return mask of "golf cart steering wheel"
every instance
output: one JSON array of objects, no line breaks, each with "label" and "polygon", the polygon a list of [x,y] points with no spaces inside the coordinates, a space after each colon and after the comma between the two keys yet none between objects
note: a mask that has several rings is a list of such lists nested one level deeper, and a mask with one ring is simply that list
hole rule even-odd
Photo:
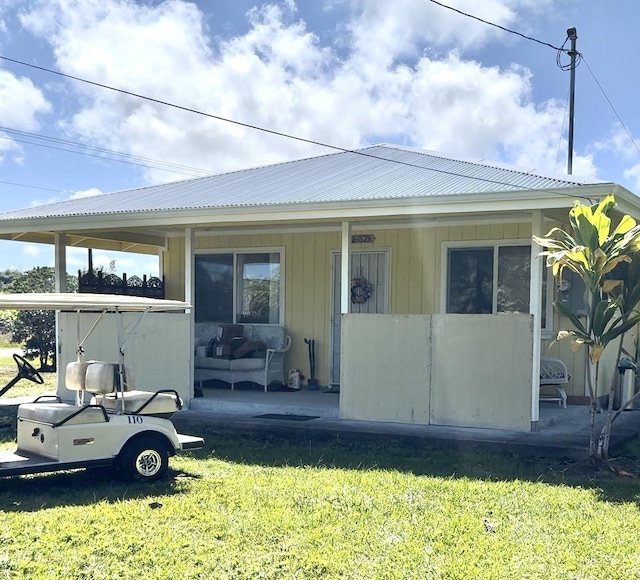
[{"label": "golf cart steering wheel", "polygon": [[12,355],[16,363],[18,368],[18,377],[27,379],[35,383],[39,384],[43,384],[44,380],[35,368],[23,357],[17,354]]}]

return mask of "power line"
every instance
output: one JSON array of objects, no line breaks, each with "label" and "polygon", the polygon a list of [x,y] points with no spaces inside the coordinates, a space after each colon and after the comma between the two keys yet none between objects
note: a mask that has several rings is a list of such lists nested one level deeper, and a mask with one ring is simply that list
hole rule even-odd
[{"label": "power line", "polygon": [[[58,147],[25,141],[18,139],[0,136],[1,139],[6,139],[21,143],[64,151],[72,153],[112,160],[134,165],[178,173],[183,175],[200,176],[214,174],[211,171],[179,164],[168,162],[131,154],[116,151],[100,147],[88,145],[55,137],[28,132],[0,126],[0,132],[18,135],[58,144],[66,145],[80,149],[84,149],[117,157],[121,157],[124,159],[113,159],[104,155],[98,155],[71,150],[67,148]],[[148,163],[135,163],[131,161],[126,161],[129,159],[135,159]],[[180,169],[188,170],[188,172],[180,171]],[[178,169],[170,169],[174,167]]]},{"label": "power line", "polygon": [[31,185],[5,181],[0,180],[0,183],[14,186],[40,190],[53,192],[58,193],[64,193],[64,191],[40,186]]},{"label": "power line", "polygon": [[[578,67],[581,62],[583,57],[580,52],[576,51],[575,56],[575,62],[573,58],[568,64],[563,64],[561,59],[563,54],[568,54],[569,56],[573,55],[571,49],[565,49],[566,44],[572,38],[568,34],[561,48],[557,51],[556,62],[557,66],[563,71],[570,71]],[[568,32],[572,31],[575,35],[575,29],[569,29]]]},{"label": "power line", "polygon": [[113,157],[108,158],[103,155],[94,154],[81,151],[76,151],[69,149],[41,143],[37,143],[20,139],[5,137],[0,135],[0,139],[10,140],[17,143],[25,144],[48,149],[57,150],[84,156],[102,159],[107,159],[113,162],[122,163],[144,167],[186,175],[192,177],[202,177],[203,175],[195,175],[192,173],[187,173],[182,171],[167,169],[160,167],[152,167],[147,164],[133,162],[122,159],[118,159]]},{"label": "power line", "polygon": [[488,21],[474,15],[465,12],[435,0],[428,0],[431,2],[443,8],[447,9],[485,24],[491,26],[495,27],[501,30],[539,44],[553,49],[557,51],[566,52],[565,47],[557,47],[547,42],[535,38],[505,27],[490,21]]},{"label": "power line", "polygon": [[[390,162],[401,165],[453,176],[461,178],[461,174],[441,169],[429,168],[407,162],[381,157],[360,151],[345,148],[302,137],[296,136],[282,132],[238,121],[177,104],[150,97],[94,81],[71,75],[1,55],[0,60],[3,60],[94,86],[165,106],[250,129],[277,136],[302,142],[337,151]],[[538,191],[573,198],[577,197],[590,201],[587,197],[554,190],[542,190],[486,178],[474,176],[472,178],[478,181],[525,190]]]},{"label": "power line", "polygon": [[640,148],[634,139],[629,130],[624,123],[612,103],[607,94],[598,80],[595,76],[586,59],[584,59],[585,64],[588,70],[596,84],[602,93],[605,99],[621,125],[627,134],[629,138],[640,155]]}]

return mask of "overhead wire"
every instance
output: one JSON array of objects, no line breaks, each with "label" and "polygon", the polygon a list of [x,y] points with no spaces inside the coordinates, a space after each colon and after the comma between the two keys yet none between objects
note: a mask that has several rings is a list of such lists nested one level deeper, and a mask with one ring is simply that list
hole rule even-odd
[{"label": "overhead wire", "polygon": [[439,6],[480,22],[487,25],[497,28],[503,31],[553,49],[557,51],[567,51],[562,47],[558,47],[554,45],[519,32],[490,21],[486,20],[443,3],[436,0],[429,0],[430,2]]},{"label": "overhead wire", "polygon": [[585,58],[584,62],[586,66],[594,81],[603,95],[610,107],[616,117],[628,136],[631,142],[634,146],[638,153],[640,154],[640,148],[615,108],[612,102],[605,91],[601,84],[596,77],[588,63]]},{"label": "overhead wire", "polygon": [[[0,139],[5,139],[20,143],[64,151],[72,153],[95,157],[155,169],[187,175],[196,176],[211,175],[213,172],[199,168],[163,161],[127,153],[120,152],[101,147],[84,144],[55,137],[14,129],[8,127],[0,126],[0,133],[5,133],[18,135],[49,142],[102,153],[104,155],[91,154],[80,151],[76,151],[66,148],[40,144],[13,138],[5,137],[0,134]],[[147,163],[138,163],[128,160],[132,159],[145,162]],[[120,157],[123,159],[114,159],[105,155]]]},{"label": "overhead wire", "polygon": [[62,190],[33,185],[17,183],[13,182],[0,180],[0,183],[3,184],[32,189],[36,189],[40,190],[53,192],[58,193],[64,193],[64,191]]},{"label": "overhead wire", "polygon": [[[359,150],[350,149],[310,139],[297,136],[220,116],[137,93],[79,77],[37,65],[0,55],[0,60],[3,60],[87,84],[165,106],[254,130],[277,136],[302,142],[337,151],[376,159],[401,165],[458,177],[463,176],[458,173],[441,169],[431,168],[398,160],[381,157]],[[499,185],[512,187],[517,189],[537,191],[531,188],[497,180],[475,176],[468,176],[474,180]],[[589,200],[587,197],[555,190],[545,190],[537,190],[539,191],[572,198],[579,198]]]},{"label": "overhead wire", "polygon": [[571,56],[571,49],[565,49],[566,43],[571,39],[568,35],[564,42],[562,46],[557,50],[556,61],[557,66],[563,71],[570,71],[578,67],[582,61],[583,57],[579,51],[576,51],[575,63],[572,59],[569,63],[562,63],[562,56],[566,54],[567,55]]}]

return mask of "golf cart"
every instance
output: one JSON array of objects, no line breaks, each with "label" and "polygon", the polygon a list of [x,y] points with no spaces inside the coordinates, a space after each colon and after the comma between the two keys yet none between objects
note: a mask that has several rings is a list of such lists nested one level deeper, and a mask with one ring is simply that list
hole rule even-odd
[{"label": "golf cart", "polygon": [[[172,389],[162,389],[157,391],[135,390],[132,374],[125,362],[125,345],[148,312],[183,312],[191,306],[185,302],[112,295],[50,293],[46,294],[0,294],[0,309],[51,310],[76,312],[79,320],[80,313],[95,313],[96,320],[77,347],[77,360],[67,363],[64,384],[66,389],[75,393],[75,402],[64,402],[59,395],[40,395],[32,402],[19,404],[17,415],[17,450],[0,452],[0,477],[5,477],[90,467],[113,467],[124,476],[151,481],[166,475],[169,457],[182,450],[202,448],[203,438],[178,434],[169,418],[183,406],[178,392]],[[86,360],[83,344],[107,314],[115,314],[119,358],[118,362]],[[22,356],[14,355],[19,370],[17,376],[1,390],[3,394],[20,379],[24,378],[42,384],[41,376]],[[137,313],[135,323],[126,336],[121,313]]]}]

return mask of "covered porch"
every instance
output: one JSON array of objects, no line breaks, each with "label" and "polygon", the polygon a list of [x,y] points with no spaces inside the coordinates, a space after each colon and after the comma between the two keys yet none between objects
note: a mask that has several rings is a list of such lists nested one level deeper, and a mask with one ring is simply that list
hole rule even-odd
[{"label": "covered porch", "polygon": [[[197,414],[210,413],[211,423],[215,424],[217,416],[221,414],[256,418],[261,415],[271,415],[270,419],[277,421],[297,422],[302,421],[311,423],[319,419],[339,420],[340,391],[328,389],[324,390],[308,390],[304,388],[293,392],[277,391],[270,391],[266,393],[261,389],[249,386],[232,391],[226,388],[204,386],[203,396],[192,399],[189,410]],[[544,431],[560,424],[570,424],[575,417],[583,418],[588,413],[588,408],[581,406],[569,406],[565,409],[553,402],[541,402],[539,412],[539,419],[536,430]],[[493,429],[482,429],[488,433]],[[469,429],[469,433],[476,431],[476,429]],[[431,426],[421,425],[425,429]],[[640,416],[640,411],[636,413]]]}]

